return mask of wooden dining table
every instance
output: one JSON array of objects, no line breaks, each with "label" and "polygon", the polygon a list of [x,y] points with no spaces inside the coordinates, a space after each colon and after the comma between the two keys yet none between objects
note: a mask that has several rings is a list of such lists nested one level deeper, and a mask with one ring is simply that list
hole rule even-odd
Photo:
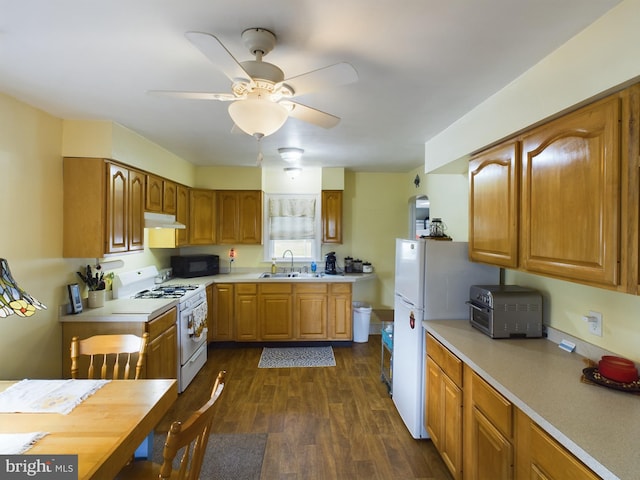
[{"label": "wooden dining table", "polygon": [[[78,479],[112,479],[131,458],[138,447],[168,411],[177,398],[177,381],[169,379],[148,380],[113,380],[88,397],[67,414],[51,413],[0,413],[0,433],[49,432],[46,436],[37,441],[25,454],[44,455],[78,454]],[[0,381],[0,392],[18,382]]]}]

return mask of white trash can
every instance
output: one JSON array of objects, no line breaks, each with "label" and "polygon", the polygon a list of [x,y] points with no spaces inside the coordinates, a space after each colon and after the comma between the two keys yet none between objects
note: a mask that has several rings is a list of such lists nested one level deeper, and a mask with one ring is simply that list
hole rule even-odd
[{"label": "white trash can", "polygon": [[370,305],[362,302],[353,302],[353,341],[359,343],[364,343],[368,341],[372,308]]}]

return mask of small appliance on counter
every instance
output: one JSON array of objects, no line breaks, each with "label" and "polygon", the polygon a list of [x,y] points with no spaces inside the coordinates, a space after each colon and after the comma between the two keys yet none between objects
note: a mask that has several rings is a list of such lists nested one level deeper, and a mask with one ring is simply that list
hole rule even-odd
[{"label": "small appliance on counter", "polygon": [[469,316],[471,325],[492,338],[537,338],[542,337],[542,294],[535,289],[514,285],[473,285],[470,287]]},{"label": "small appliance on counter", "polygon": [[210,254],[193,254],[191,255],[185,255],[171,256],[171,266],[174,277],[190,278],[214,275],[219,274],[219,256]]},{"label": "small appliance on counter", "polygon": [[330,252],[325,255],[325,274],[333,275],[337,275],[336,261],[336,257],[335,252]]}]

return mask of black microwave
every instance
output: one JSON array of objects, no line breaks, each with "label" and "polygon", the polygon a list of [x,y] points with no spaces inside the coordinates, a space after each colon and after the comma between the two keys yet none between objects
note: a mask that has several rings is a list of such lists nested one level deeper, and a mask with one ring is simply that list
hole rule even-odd
[{"label": "black microwave", "polygon": [[219,273],[219,256],[210,254],[194,254],[188,255],[171,256],[171,263],[172,273],[174,277],[189,278],[215,275]]}]

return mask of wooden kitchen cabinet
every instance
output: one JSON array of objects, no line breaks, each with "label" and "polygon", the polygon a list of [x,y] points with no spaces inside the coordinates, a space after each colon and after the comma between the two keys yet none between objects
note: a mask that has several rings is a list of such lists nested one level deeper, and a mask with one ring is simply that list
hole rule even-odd
[{"label": "wooden kitchen cabinet", "polygon": [[100,258],[110,254],[138,251],[144,249],[144,212],[145,178],[144,173],[105,159],[97,158],[80,158],[64,157],[63,165],[63,257],[84,258]]},{"label": "wooden kitchen cabinet", "polygon": [[[462,479],[463,445],[463,395],[462,391],[463,365],[461,361],[432,336],[427,333],[426,337],[427,351],[425,375],[425,427],[429,433],[432,441],[454,479]],[[486,478],[503,478],[501,477],[482,477]]]},{"label": "wooden kitchen cabinet", "polygon": [[464,365],[464,424],[465,438],[463,447],[464,451],[464,461],[465,479],[476,480],[483,480],[489,478],[503,479],[507,480],[514,478],[515,446],[514,407],[510,402],[467,366]]},{"label": "wooden kitchen cabinet", "polygon": [[262,244],[262,191],[225,191],[216,192],[217,212],[217,240],[219,244]]},{"label": "wooden kitchen cabinet", "polygon": [[516,414],[517,430],[517,445],[516,478],[520,480],[596,480],[600,478],[556,441],[545,432],[522,411],[517,410]]},{"label": "wooden kitchen cabinet", "polygon": [[342,244],[343,193],[341,190],[323,190],[321,197],[322,237],[322,243],[331,243]]},{"label": "wooden kitchen cabinet", "polygon": [[510,141],[473,157],[469,164],[469,255],[471,260],[504,267],[518,267],[518,246],[520,147],[519,141]]},{"label": "wooden kitchen cabinet", "polygon": [[289,340],[293,339],[293,334],[292,297],[293,289],[291,283],[262,283],[258,285],[258,302],[259,310],[258,314],[259,324],[259,336],[262,341],[276,341]]},{"label": "wooden kitchen cabinet", "polygon": [[149,342],[147,348],[147,361],[146,378],[177,378],[178,353],[177,330],[177,310],[175,307],[147,323],[146,328],[149,335]]},{"label": "wooden kitchen cabinet", "polygon": [[175,233],[176,247],[185,246],[189,244],[189,234],[190,228],[189,221],[190,189],[182,185],[176,184],[176,221],[186,226],[186,229],[177,229]]},{"label": "wooden kitchen cabinet", "polygon": [[294,285],[294,304],[293,316],[294,326],[294,337],[298,339],[327,339],[328,333],[328,318],[327,314],[328,304],[328,285],[325,283],[300,283]]},{"label": "wooden kitchen cabinet", "polygon": [[[177,327],[176,323],[177,317],[177,310],[175,307],[147,322],[134,322],[84,321],[76,321],[62,322],[62,361],[64,378],[70,378],[71,361],[69,351],[72,337],[77,336],[82,339],[96,335],[119,334],[133,334],[141,337],[144,332],[149,333],[145,366],[142,378],[170,378],[177,379],[178,360]],[[84,362],[88,359],[80,359]]]},{"label": "wooden kitchen cabinet", "polygon": [[257,284],[238,283],[234,285],[235,289],[234,302],[234,312],[235,340],[240,342],[245,341],[255,341],[259,339],[258,326],[258,291]]},{"label": "wooden kitchen cabinet", "polygon": [[620,283],[619,262],[621,190],[620,163],[620,134],[621,104],[619,95],[613,95],[539,127],[523,135],[521,206],[521,266],[529,272],[547,274],[600,286],[614,287]]},{"label": "wooden kitchen cabinet", "polygon": [[216,192],[213,190],[197,189],[191,189],[189,193],[189,245],[211,245],[216,243],[216,225],[215,221],[216,209]]},{"label": "wooden kitchen cabinet", "polygon": [[146,174],[146,184],[145,207],[146,211],[176,215],[177,190],[177,185],[173,182],[155,175]]},{"label": "wooden kitchen cabinet", "polygon": [[211,294],[211,301],[209,305],[210,316],[208,341],[234,341],[233,319],[234,311],[234,284],[216,284],[207,287],[207,295]]},{"label": "wooden kitchen cabinet", "polygon": [[328,340],[353,340],[352,302],[352,285],[349,283],[329,283],[328,310]]}]

